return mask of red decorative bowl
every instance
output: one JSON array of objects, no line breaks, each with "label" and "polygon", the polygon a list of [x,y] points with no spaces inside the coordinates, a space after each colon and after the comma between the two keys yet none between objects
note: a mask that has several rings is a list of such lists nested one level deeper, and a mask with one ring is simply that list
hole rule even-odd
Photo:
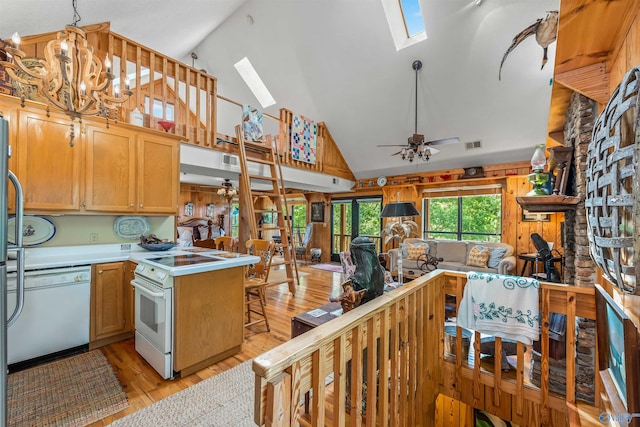
[{"label": "red decorative bowl", "polygon": [[172,121],[161,120],[157,122],[164,130],[165,132],[169,132],[175,125],[176,124]]}]

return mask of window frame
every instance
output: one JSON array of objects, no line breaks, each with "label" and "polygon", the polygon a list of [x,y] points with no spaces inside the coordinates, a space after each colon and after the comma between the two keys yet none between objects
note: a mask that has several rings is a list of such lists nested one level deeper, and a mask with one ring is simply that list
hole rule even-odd
[{"label": "window frame", "polygon": [[[490,193],[486,194],[459,195],[432,197],[424,197],[422,205],[423,214],[422,217],[422,235],[424,239],[430,238],[434,239],[442,237],[433,237],[429,234],[450,235],[455,236],[454,240],[461,241],[470,239],[463,239],[463,236],[485,236],[489,238],[494,237],[498,238],[498,242],[502,242],[502,221],[503,199],[502,194],[498,193]],[[463,199],[469,197],[500,197],[500,203],[499,213],[500,217],[500,225],[498,233],[488,233],[468,231],[463,231]],[[453,198],[457,199],[457,231],[448,231],[430,230],[428,227],[430,222],[429,203],[431,199],[442,199],[445,198]],[[488,239],[485,241],[494,241]]]}]

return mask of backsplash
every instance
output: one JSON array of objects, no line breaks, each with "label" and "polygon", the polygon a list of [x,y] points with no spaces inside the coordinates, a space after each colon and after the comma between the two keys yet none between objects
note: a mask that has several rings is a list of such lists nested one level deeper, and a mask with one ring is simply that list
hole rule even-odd
[{"label": "backsplash", "polygon": [[[114,232],[114,225],[117,215],[110,216],[98,215],[94,216],[84,215],[42,215],[53,223],[56,228],[55,235],[48,241],[36,246],[43,247],[100,244],[125,243],[131,243],[136,244],[138,240],[128,240],[117,237]],[[156,234],[160,238],[165,238],[171,241],[175,240],[175,216],[149,216],[148,219],[150,223],[150,233]]]}]

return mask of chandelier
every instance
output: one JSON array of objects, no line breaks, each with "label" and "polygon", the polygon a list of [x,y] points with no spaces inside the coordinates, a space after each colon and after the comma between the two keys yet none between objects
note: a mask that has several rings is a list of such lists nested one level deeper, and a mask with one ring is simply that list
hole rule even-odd
[{"label": "chandelier", "polygon": [[225,179],[225,180],[221,185],[223,186],[217,191],[217,195],[220,196],[226,197],[230,200],[233,196],[237,195],[237,191],[233,186],[229,179]]},{"label": "chandelier", "polygon": [[49,41],[44,50],[44,58],[31,58],[19,49],[20,38],[16,32],[12,38],[13,46],[5,48],[8,55],[7,61],[0,61],[13,81],[24,107],[24,101],[27,97],[47,104],[47,115],[51,106],[63,112],[71,118],[70,144],[72,147],[75,135],[73,122],[76,118],[81,122],[83,116],[99,116],[107,119],[107,128],[110,117],[117,122],[117,108],[132,95],[128,77],[125,81],[124,91],[115,84],[111,95],[109,89],[116,77],[111,71],[111,63],[107,55],[104,62],[104,72],[102,63],[94,56],[93,47],[88,44],[85,31],[77,27],[80,17],[77,11],[77,0],[72,0],[74,12],[73,25],[67,25],[64,31],[58,32],[56,39]]}]

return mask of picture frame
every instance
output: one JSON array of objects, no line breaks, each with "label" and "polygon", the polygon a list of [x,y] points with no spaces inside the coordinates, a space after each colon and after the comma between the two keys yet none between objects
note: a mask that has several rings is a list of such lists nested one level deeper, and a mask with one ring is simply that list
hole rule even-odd
[{"label": "picture frame", "polygon": [[262,216],[261,216],[263,224],[272,224],[273,222],[273,213],[269,212],[262,213]]},{"label": "picture frame", "polygon": [[214,213],[215,205],[211,203],[207,205],[206,210],[206,217],[212,218],[214,215]]},{"label": "picture frame", "polygon": [[312,202],[311,205],[311,222],[324,222],[324,206],[325,206],[324,202]]},{"label": "picture frame", "polygon": [[184,215],[190,217],[192,217],[194,213],[194,204],[191,202],[189,202],[185,204],[184,209]]},{"label": "picture frame", "polygon": [[522,209],[522,216],[521,221],[524,222],[550,222],[550,213],[546,213],[530,212],[525,209]]},{"label": "picture frame", "polygon": [[[640,378],[640,358],[638,352],[640,340],[638,330],[632,321],[604,288],[596,283],[595,288],[597,323],[596,321],[599,373],[606,393],[610,401],[614,406],[623,405],[627,413],[633,414],[640,412],[640,394],[636,387]],[[640,426],[640,421],[635,419],[628,425],[633,426]]]}]

